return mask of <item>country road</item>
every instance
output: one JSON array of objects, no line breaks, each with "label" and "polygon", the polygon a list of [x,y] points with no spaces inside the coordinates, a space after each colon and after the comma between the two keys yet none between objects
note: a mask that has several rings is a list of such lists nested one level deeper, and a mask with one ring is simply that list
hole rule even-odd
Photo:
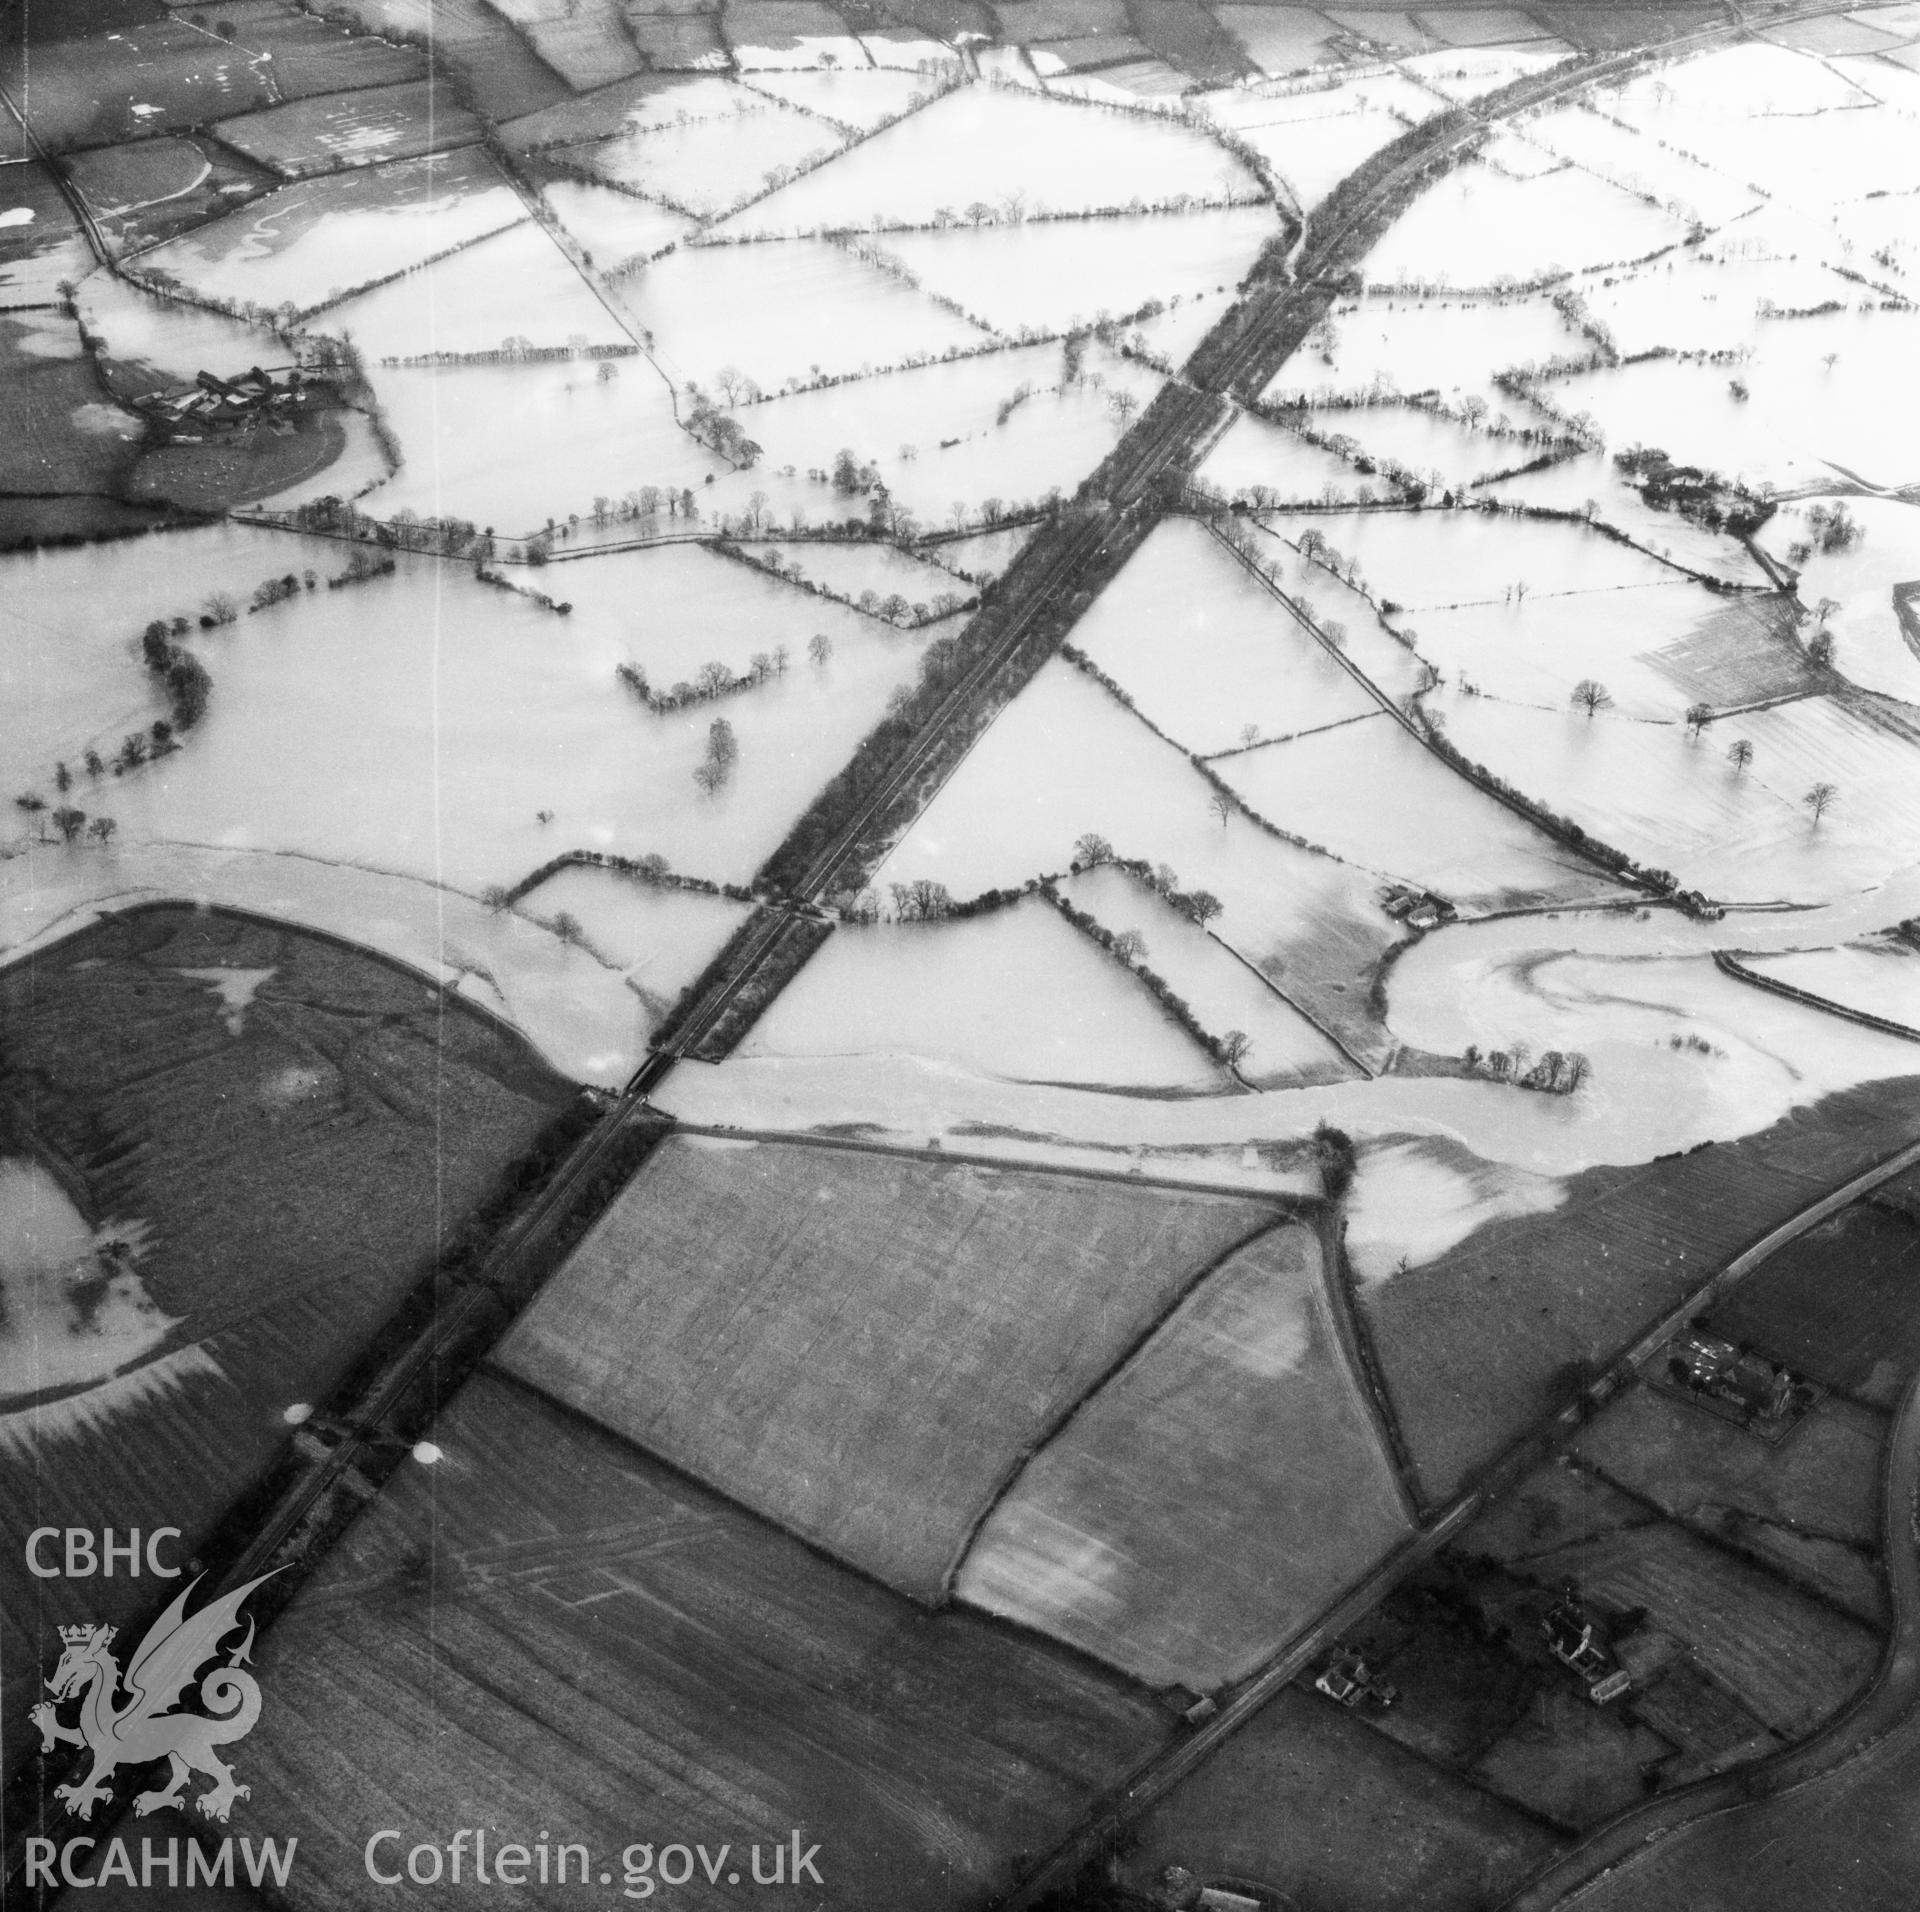
[{"label": "country road", "polygon": [[[1459,1534],[1494,1500],[1543,1462],[1577,1432],[1585,1417],[1578,1403],[1522,1436],[1330,1609],[1289,1642],[1188,1737],[1173,1744],[1134,1773],[1079,1831],[1039,1863],[995,1912],[1022,1912],[1045,1892],[1065,1886],[1093,1853],[1193,1771],[1283,1688],[1318,1660],[1402,1580]],[[1911,1508],[1920,1469],[1920,1376],[1916,1376],[1889,1440],[1885,1523],[1891,1580],[1897,1568],[1906,1579],[1892,1588],[1900,1619],[1877,1685],[1815,1740],[1779,1756],[1782,1762],[1821,1744],[1881,1691],[1899,1668],[1903,1682],[1890,1703],[1897,1724],[1920,1694],[1920,1643],[1913,1637],[1920,1608],[1920,1569],[1911,1546],[1896,1548],[1891,1536],[1912,1531],[1895,1519],[1894,1507]],[[1587,1405],[1602,1404],[1690,1318],[1785,1245],[1892,1178],[1920,1164],[1920,1143],[1902,1149],[1780,1223],[1691,1292],[1633,1340],[1587,1390]],[[1555,1864],[1567,1870],[1565,1891],[1612,1863],[1611,1826]],[[1556,1896],[1534,1898],[1532,1883],[1499,1912],[1543,1912],[1562,1901]],[[1696,1788],[1671,1794],[1683,1821],[1719,1808],[1718,1798],[1690,1811],[1684,1802],[1702,1797]],[[1622,1855],[1653,1833],[1643,1825],[1623,1833]],[[1668,1805],[1666,1798],[1614,1825],[1638,1825],[1638,1813]],[[1700,1782],[1702,1788],[1741,1783],[1731,1777]]]},{"label": "country road", "polygon": [[1883,1555],[1894,1622],[1889,1644],[1872,1685],[1813,1737],[1754,1765],[1719,1774],[1650,1801],[1612,1822],[1506,1900],[1498,1912],[1549,1912],[1579,1905],[1614,1887],[1625,1893],[1622,1906],[1636,1903],[1633,1867],[1671,1861],[1694,1828],[1720,1815],[1792,1794],[1836,1775],[1881,1746],[1920,1706],[1920,1534],[1916,1533],[1916,1490],[1920,1488],[1920,1372],[1910,1382],[1888,1435],[1883,1477],[1882,1512]]}]

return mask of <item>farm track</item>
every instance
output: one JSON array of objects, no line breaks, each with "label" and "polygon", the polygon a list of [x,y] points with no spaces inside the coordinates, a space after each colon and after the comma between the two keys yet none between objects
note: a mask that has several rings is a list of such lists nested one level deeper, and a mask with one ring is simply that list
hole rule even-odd
[{"label": "farm track", "polygon": [[[1050,612],[1126,517],[1147,506],[1154,485],[1217,428],[1226,404],[1264,388],[1318,320],[1334,290],[1326,280],[1357,260],[1407,188],[1472,142],[1492,122],[1631,71],[1650,58],[1667,59],[1739,38],[1748,28],[1739,21],[1505,88],[1493,110],[1441,113],[1432,131],[1322,232],[1309,226],[1295,247],[1285,283],[1254,292],[1251,321],[1237,303],[1208,338],[1237,332],[1217,364],[1193,379],[1175,377],[1116,447],[1105,467],[1105,494],[1086,516],[1041,533],[987,614],[1004,620],[1004,634],[967,670],[805,872],[677,1027],[671,1043],[648,1055],[620,1099],[495,1238],[482,1262],[362,1391],[333,1439],[296,1447],[304,1462],[210,1576],[208,1595],[279,1568],[277,1608],[305,1581],[359,1504],[376,1495],[414,1435],[485,1357],[541,1283],[540,1259],[589,1195],[600,1194],[587,1226],[632,1174],[619,1174],[602,1193],[592,1186],[660,1122],[646,1098],[679,1060],[719,1024],[775,950],[796,911],[817,915],[817,898],[859,847],[869,827],[915,788],[954,727],[974,711],[1039,620]],[[1017,1909],[1069,1879],[1100,1843],[1173,1786],[1416,1565],[1458,1531],[1495,1492],[1558,1443],[1580,1415],[1573,1407],[1526,1437],[1472,1489],[1392,1555],[1187,1739],[1148,1765],[999,1903]],[[46,1758],[7,1801],[0,1897],[15,1906],[40,1905],[59,1895],[24,1886],[25,1837],[55,1816],[51,1789],[74,1762]],[[1897,1691],[1902,1717],[1920,1690],[1912,1558],[1897,1594],[1899,1679],[1882,1679],[1870,1699]],[[50,168],[103,266],[114,269],[97,222],[1,87],[35,154]],[[1904,1402],[1894,1449],[1911,1509],[1920,1387]],[[1806,1211],[1818,1219],[1920,1156],[1917,1148]],[[1770,16],[1769,25],[1839,11],[1832,5],[1808,5]],[[1791,1223],[1729,1267],[1741,1269],[1798,1228]],[[919,792],[928,801],[961,758]],[[1038,548],[1058,536],[1060,548],[1046,556]]]}]

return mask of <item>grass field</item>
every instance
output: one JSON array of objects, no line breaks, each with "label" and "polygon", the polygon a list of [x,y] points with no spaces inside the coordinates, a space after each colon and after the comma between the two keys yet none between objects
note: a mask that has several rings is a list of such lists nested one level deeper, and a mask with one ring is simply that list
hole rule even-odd
[{"label": "grass field", "polygon": [[1911,1900],[1911,1881],[1920,1871],[1920,1828],[1909,1805],[1920,1780],[1920,1727],[1911,1715],[1866,1758],[1850,1760],[1820,1779],[1759,1802],[1708,1815],[1595,1882],[1585,1896],[1594,1912],[1700,1912],[1707,1906],[1741,1907],[1741,1912],[1799,1912],[1816,1903],[1825,1912],[1904,1912]]},{"label": "grass field", "polygon": [[110,492],[129,470],[143,432],[142,420],[109,401],[89,359],[81,350],[73,323],[46,312],[14,317],[0,313],[0,490],[33,493]]},{"label": "grass field", "polygon": [[[1920,1357],[1920,1291],[1914,1286],[1920,1265],[1920,1229],[1904,1210],[1879,1201],[1856,1204],[1780,1250],[1712,1311],[1716,1331],[1735,1335],[1823,1381],[1885,1408],[1893,1405]],[[1898,1184],[1888,1194],[1898,1201]]]},{"label": "grass field", "polygon": [[[202,124],[269,104],[277,95],[251,48],[221,41],[207,30],[174,16],[129,26],[122,31],[34,46],[31,53],[31,87],[25,110],[36,137],[51,151],[114,144],[134,136]],[[0,60],[0,79],[19,100],[28,49],[16,40]]]},{"label": "grass field", "polygon": [[664,1147],[515,1329],[498,1358],[519,1377],[869,1572],[926,1600],[941,1596],[952,1560],[1011,1469],[1206,1266],[1271,1219],[1271,1211],[1235,1200],[1161,1195],[1054,1178],[791,1146],[687,1140]]},{"label": "grass field", "polygon": [[[464,1011],[399,968],[325,939],[180,905],[105,921],[0,971],[0,1112],[8,1154],[27,1152],[57,1169],[86,1227],[127,1244],[116,1279],[132,1313],[166,1329],[128,1368],[90,1337],[82,1289],[90,1270],[64,1258],[7,1287],[7,1339],[32,1324],[66,1350],[63,1395],[11,1392],[0,1406],[6,1707],[22,1706],[55,1619],[71,1620],[71,1594],[24,1571],[23,1536],[39,1523],[152,1527],[164,1508],[189,1553],[285,1438],[282,1407],[322,1397],[461,1222],[569,1098],[570,1090],[497,1023]],[[134,1581],[99,1587],[97,1619],[120,1619],[145,1597]]]},{"label": "grass field", "polygon": [[[362,1862],[367,1829],[399,1822],[412,1840],[471,1823],[583,1843],[618,1882],[629,1843],[728,1845],[744,1880],[749,1845],[814,1844],[823,1884],[773,1895],[796,1906],[975,1908],[1007,1890],[1020,1859],[1061,1839],[1094,1799],[1165,1740],[1168,1717],[1125,1684],[1074,1656],[961,1613],[927,1614],[502,1378],[486,1373],[468,1385],[434,1432],[448,1459],[389,1488],[259,1650],[261,1683],[275,1698],[246,1747],[254,1820],[299,1837],[302,1887],[319,1905],[384,1905]],[[765,1896],[698,1872],[664,1902],[711,1911]]]},{"label": "grass field", "polygon": [[491,121],[504,122],[550,107],[567,98],[567,87],[555,72],[541,61],[511,24],[484,0],[331,0],[331,4],[374,34],[389,33],[418,45],[430,44],[443,67],[467,88],[477,108]]},{"label": "grass field", "polygon": [[1299,1224],[1263,1236],[1218,1267],[1029,1462],[981,1529],[956,1581],[959,1597],[1066,1641],[1153,1684],[1208,1692],[1249,1673],[1410,1531],[1355,1378],[1347,1371],[1331,1317],[1318,1241]]},{"label": "grass field", "polygon": [[124,146],[93,149],[68,156],[64,163],[70,179],[86,200],[108,242],[122,252],[148,247],[232,210],[273,183],[271,175],[238,162],[230,152],[212,142],[181,137],[136,141]]},{"label": "grass field", "polygon": [[[1442,1499],[1533,1421],[1569,1400],[1582,1363],[1607,1359],[1647,1322],[1775,1224],[1920,1133],[1920,1082],[1910,1077],[1832,1096],[1748,1138],[1636,1168],[1597,1168],[1572,1179],[1563,1206],[1548,1215],[1498,1219],[1438,1259],[1362,1291],[1389,1393],[1427,1497]],[[1805,1335],[1783,1332],[1815,1290],[1784,1288],[1790,1248],[1739,1289],[1721,1325],[1830,1380],[1860,1386],[1895,1328],[1869,1328],[1834,1311],[1855,1365],[1844,1374],[1825,1373]],[[1757,1311],[1769,1291],[1784,1297],[1771,1320]],[[1904,1262],[1889,1262],[1881,1279],[1897,1285]],[[1860,1277],[1868,1272],[1850,1258],[1840,1264]],[[1920,1318],[1906,1332],[1920,1338]]]},{"label": "grass field", "polygon": [[271,171],[290,178],[411,157],[474,143],[482,130],[475,116],[428,81],[316,96],[218,122],[218,137]]},{"label": "grass field", "polygon": [[505,0],[498,10],[522,29],[538,54],[576,90],[587,91],[638,72],[643,61],[617,0],[592,0],[585,6],[566,0]]},{"label": "grass field", "polygon": [[1873,1556],[1878,1548],[1881,1457],[1886,1431],[1884,1417],[1838,1397],[1823,1402],[1782,1444],[1771,1444],[1660,1389],[1640,1385],[1631,1389],[1584,1431],[1576,1448],[1583,1460],[1636,1495],[1725,1544],[1759,1555],[1784,1576],[1840,1604],[1871,1624],[1884,1619],[1885,1597]]},{"label": "grass field", "polygon": [[1881,1641],[1868,1627],[1673,1523],[1622,1528],[1530,1557],[1529,1570],[1548,1585],[1571,1578],[1584,1593],[1618,1611],[1647,1608],[1649,1625],[1685,1643],[1701,1666],[1734,1693],[1756,1718],[1788,1740],[1804,1737],[1865,1683],[1879,1660]]},{"label": "grass field", "polygon": [[1288,1893],[1302,1906],[1338,1906],[1345,1912],[1474,1912],[1496,1903],[1560,1848],[1558,1838],[1538,1821],[1388,1740],[1358,1718],[1311,1692],[1290,1685],[1135,1824],[1136,1840],[1124,1861],[1127,1879],[1141,1890],[1153,1889],[1169,1865],[1183,1865],[1201,1878],[1256,1881]]}]

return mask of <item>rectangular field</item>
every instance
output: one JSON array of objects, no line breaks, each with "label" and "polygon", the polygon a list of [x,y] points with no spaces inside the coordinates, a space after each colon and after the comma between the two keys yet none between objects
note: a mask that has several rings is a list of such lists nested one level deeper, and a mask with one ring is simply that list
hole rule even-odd
[{"label": "rectangular field", "polygon": [[1268,1233],[1217,1267],[1028,1462],[978,1532],[957,1579],[958,1596],[1120,1666],[1148,1684],[1208,1692],[1249,1673],[1410,1531],[1389,1465],[1339,1341],[1318,1241],[1298,1224]]},{"label": "rectangular field", "polygon": [[1073,631],[1072,642],[1107,676],[1117,682],[1149,721],[1186,749],[1208,756],[1263,738],[1288,736],[1380,713],[1380,704],[1205,529],[1183,518],[1160,524]]},{"label": "rectangular field", "polygon": [[312,97],[218,123],[218,137],[275,173],[290,178],[411,157],[472,144],[480,138],[481,124],[473,114],[426,81]]},{"label": "rectangular field", "polygon": [[1382,713],[1377,720],[1334,727],[1221,759],[1217,768],[1256,812],[1353,862],[1471,906],[1497,908],[1589,901],[1620,892],[1602,870],[1474,786]]},{"label": "rectangular field", "polygon": [[1831,1397],[1801,1421],[1786,1440],[1773,1444],[1667,1390],[1641,1383],[1619,1398],[1583,1433],[1576,1449],[1588,1464],[1670,1515],[1736,1549],[1765,1559],[1787,1578],[1876,1625],[1885,1618],[1886,1601],[1877,1564],[1885,1417],[1851,1402]]},{"label": "rectangular field", "polygon": [[687,1138],[670,1142],[636,1180],[503,1344],[498,1359],[513,1374],[840,1557],[924,1600],[940,1598],[957,1554],[1009,1472],[1203,1269],[1273,1218],[1262,1205],[811,1147]]},{"label": "rectangular field", "polygon": [[1716,1332],[1733,1335],[1826,1382],[1885,1408],[1895,1404],[1920,1355],[1920,1230],[1891,1192],[1888,1199],[1858,1203],[1782,1248],[1714,1308],[1712,1320]]},{"label": "rectangular field", "polygon": [[1287,1687],[1136,1823],[1134,1843],[1124,1859],[1126,1878],[1143,1894],[1159,1886],[1167,1867],[1178,1863],[1203,1879],[1258,1881],[1293,1895],[1301,1905],[1332,1904],[1348,1912],[1474,1912],[1503,1898],[1560,1849],[1557,1836],[1535,1819],[1389,1740],[1358,1717],[1297,1685]]},{"label": "rectangular field", "polygon": [[784,991],[740,1047],[743,1057],[914,1055],[1003,1080],[1165,1093],[1205,1093],[1222,1087],[1223,1072],[1140,984],[1037,897],[983,917],[951,922],[843,927]]},{"label": "rectangular field", "polygon": [[[744,1883],[749,1846],[813,1846],[826,1891],[786,1890],[788,1902],[960,1912],[1004,1894],[1024,1860],[1064,1837],[1101,1793],[1166,1740],[1168,1715],[1122,1681],[1048,1644],[960,1613],[926,1614],[504,1378],[485,1371],[465,1388],[433,1434],[449,1460],[438,1472],[413,1467],[383,1494],[260,1648],[261,1685],[276,1697],[247,1745],[256,1819],[299,1839],[303,1886],[318,1904],[371,1909],[391,1898],[367,1879],[366,1829],[399,1822],[409,1843],[467,1823],[579,1842],[618,1881],[632,1841],[727,1847]],[[761,1895],[726,1882],[725,1861],[712,1884],[699,1869],[670,1903],[715,1912]]]}]

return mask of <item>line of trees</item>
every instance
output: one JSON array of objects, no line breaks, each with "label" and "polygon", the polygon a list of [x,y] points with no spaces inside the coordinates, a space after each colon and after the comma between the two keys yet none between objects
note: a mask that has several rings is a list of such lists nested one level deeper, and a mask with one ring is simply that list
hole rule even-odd
[{"label": "line of trees", "polygon": [[771,650],[753,654],[747,673],[738,674],[716,659],[701,666],[693,681],[681,680],[664,692],[655,690],[642,666],[628,660],[617,665],[614,672],[621,683],[654,714],[659,715],[754,689],[789,670],[791,652],[784,643]]}]

